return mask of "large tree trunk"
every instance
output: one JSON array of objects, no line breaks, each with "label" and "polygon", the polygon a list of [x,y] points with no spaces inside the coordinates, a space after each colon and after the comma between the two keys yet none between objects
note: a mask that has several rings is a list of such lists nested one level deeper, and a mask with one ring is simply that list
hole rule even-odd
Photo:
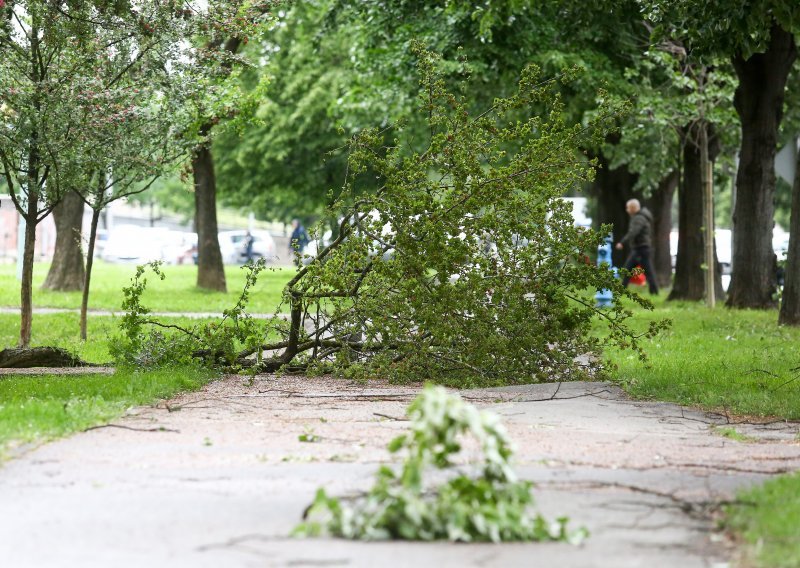
[{"label": "large tree trunk", "polygon": [[61,201],[53,210],[53,214],[56,227],[56,240],[53,260],[42,288],[59,291],[73,291],[82,290],[85,271],[81,243],[81,235],[84,206],[84,202],[76,192],[70,191],[65,194]]},{"label": "large tree trunk", "polygon": [[198,237],[198,266],[197,287],[226,292],[226,281],[223,262],[218,239],[218,230],[216,210],[216,186],[213,159],[209,141],[198,148],[193,155],[192,163],[195,193],[195,221]]},{"label": "large tree trunk", "polygon": [[[678,226],[679,236],[675,275],[672,290],[667,300],[678,300],[699,301],[705,297],[705,274],[703,267],[705,260],[704,250],[705,236],[703,229],[703,189],[701,181],[701,159],[700,150],[696,143],[697,137],[696,125],[685,130],[683,149],[683,178],[678,191]],[[719,298],[725,297],[721,281],[721,272],[715,251],[715,295]],[[712,131],[709,152],[710,159],[715,158],[719,151],[719,146]]]},{"label": "large tree trunk", "polygon": [[779,317],[779,324],[796,326],[800,325],[800,152],[797,152],[796,165],[793,183],[790,225],[790,236],[787,256],[784,287],[781,302]]},{"label": "large tree trunk", "polygon": [[[598,166],[591,192],[597,197],[597,211],[594,221],[598,229],[601,224],[613,224],[613,243],[619,242],[628,230],[629,217],[625,209],[626,202],[633,198],[642,199],[641,194],[634,191],[634,186],[638,178],[636,174],[629,171],[625,165],[613,169],[609,169],[609,161],[601,153],[597,156]],[[625,252],[613,249],[612,256],[612,262],[614,266],[622,266],[625,259]]]},{"label": "large tree trunk", "polygon": [[672,206],[674,193],[678,186],[680,175],[678,171],[672,171],[660,183],[647,202],[654,216],[653,236],[654,240],[653,265],[657,275],[659,288],[667,288],[671,286],[672,278],[672,263],[670,251],[670,235],[672,228]]},{"label": "large tree trunk", "polygon": [[733,214],[733,270],[728,302],[729,307],[744,308],[769,308],[775,305],[774,294],[776,287],[776,257],[772,248],[775,178],[774,167],[778,130],[782,116],[786,81],[797,55],[794,35],[773,24],[770,41],[767,52],[754,54],[746,60],[739,54],[732,59],[739,81],[734,98],[734,106],[741,120],[742,140],[736,186],[736,201]]}]

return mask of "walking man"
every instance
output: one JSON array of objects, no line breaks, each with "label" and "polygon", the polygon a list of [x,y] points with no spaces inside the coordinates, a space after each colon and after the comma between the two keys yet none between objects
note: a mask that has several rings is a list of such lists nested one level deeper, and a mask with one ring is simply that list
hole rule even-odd
[{"label": "walking man", "polygon": [[244,256],[247,262],[253,261],[253,254],[254,238],[248,229],[244,241]]},{"label": "walking man", "polygon": [[[616,250],[622,250],[625,244],[632,248],[624,266],[624,270],[631,271],[638,265],[643,268],[651,295],[658,295],[658,289],[655,272],[652,265],[651,256],[652,231],[653,217],[651,212],[646,208],[642,207],[638,199],[632,199],[626,202],[626,211],[631,218],[628,232],[616,245]],[[623,279],[623,284],[626,288],[630,280],[629,275]]]}]

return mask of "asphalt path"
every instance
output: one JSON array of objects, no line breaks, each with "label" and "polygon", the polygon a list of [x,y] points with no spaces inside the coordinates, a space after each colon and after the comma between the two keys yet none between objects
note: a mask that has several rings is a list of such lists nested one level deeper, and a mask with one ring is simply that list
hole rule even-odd
[{"label": "asphalt path", "polygon": [[[35,448],[19,448],[0,468],[0,565],[7,567],[139,567],[387,566],[410,567],[514,566],[691,568],[728,566],[736,551],[715,526],[719,507],[738,490],[800,467],[796,424],[736,425],[752,442],[731,441],[718,432],[730,419],[669,404],[631,401],[617,387],[604,383],[563,383],[462,391],[461,396],[501,415],[517,447],[516,468],[521,477],[535,481],[537,508],[548,518],[569,515],[572,527],[585,526],[591,534],[581,547],[563,543],[485,544],[354,542],[332,539],[291,539],[289,535],[319,486],[336,496],[366,491],[379,464],[393,463],[385,444],[408,426],[403,412],[420,387],[285,377],[227,377],[203,389],[151,407],[133,409],[112,424]],[[316,443],[300,442],[299,435],[310,432],[320,439]]]}]

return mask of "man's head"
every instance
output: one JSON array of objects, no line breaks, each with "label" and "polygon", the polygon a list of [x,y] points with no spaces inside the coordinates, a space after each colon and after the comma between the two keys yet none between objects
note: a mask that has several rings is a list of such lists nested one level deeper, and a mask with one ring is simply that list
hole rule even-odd
[{"label": "man's head", "polygon": [[636,199],[631,199],[626,202],[626,210],[629,215],[632,216],[639,212],[641,208],[640,202]]},{"label": "man's head", "polygon": [[291,221],[291,225],[293,228],[297,228],[299,225],[299,221],[298,219],[294,219]]}]

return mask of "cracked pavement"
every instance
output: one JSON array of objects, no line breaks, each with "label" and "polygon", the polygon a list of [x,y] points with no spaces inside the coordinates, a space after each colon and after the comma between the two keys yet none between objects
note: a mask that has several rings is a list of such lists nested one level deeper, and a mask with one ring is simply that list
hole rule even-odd
[{"label": "cracked pavement", "polygon": [[[569,515],[572,527],[587,527],[592,535],[579,547],[561,543],[472,544],[383,542],[366,543],[327,539],[296,540],[287,537],[320,485],[334,496],[367,490],[379,464],[392,461],[384,446],[407,427],[403,412],[420,388],[373,382],[362,384],[323,378],[259,376],[253,379],[233,376],[153,407],[132,409],[109,427],[102,427],[34,449],[22,449],[0,468],[0,556],[8,567],[123,566],[215,567],[312,566],[528,566],[542,562],[562,567],[723,567],[736,552],[714,526],[719,503],[733,498],[736,490],[800,467],[798,424],[735,425],[751,442],[739,442],[720,435],[718,426],[728,426],[726,417],[682,408],[672,404],[631,401],[616,387],[606,383],[562,383],[460,391],[461,397],[500,414],[517,447],[516,468],[521,477],[535,481],[537,508],[548,518]],[[306,444],[297,437],[310,432],[320,441]],[[467,448],[464,463],[478,456]]]}]

